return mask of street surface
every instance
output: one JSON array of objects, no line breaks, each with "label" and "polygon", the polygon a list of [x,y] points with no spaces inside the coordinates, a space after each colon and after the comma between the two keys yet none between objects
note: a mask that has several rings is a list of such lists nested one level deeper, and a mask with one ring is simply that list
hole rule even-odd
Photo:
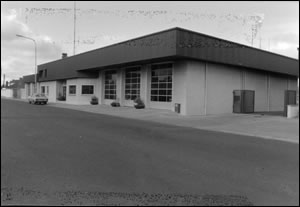
[{"label": "street surface", "polygon": [[185,199],[189,199],[188,204],[214,204],[208,202],[216,202],[221,204],[260,205],[299,205],[299,145],[291,143],[189,128],[167,125],[145,121],[115,117],[41,105],[33,105],[23,102],[1,99],[1,204],[56,204],[60,205],[71,204],[77,205],[90,204],[129,204],[150,204],[149,195],[154,204],[187,204]]}]

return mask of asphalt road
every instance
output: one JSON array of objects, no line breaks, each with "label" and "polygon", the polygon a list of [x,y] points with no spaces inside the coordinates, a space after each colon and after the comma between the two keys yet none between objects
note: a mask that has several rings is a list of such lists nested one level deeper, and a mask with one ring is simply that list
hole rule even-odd
[{"label": "asphalt road", "polygon": [[[184,196],[193,196],[202,202],[212,200],[206,195],[213,196],[217,200],[224,196],[231,201],[240,197],[243,201],[240,205],[246,205],[251,203],[255,205],[299,205],[299,145],[277,141],[167,125],[95,114],[41,105],[30,105],[24,102],[8,100],[1,100],[1,204],[23,203],[44,204],[101,204],[100,197],[114,204],[135,204],[133,200],[156,196],[158,200],[175,198],[175,204],[185,203]],[[134,198],[125,200],[124,196]]]}]

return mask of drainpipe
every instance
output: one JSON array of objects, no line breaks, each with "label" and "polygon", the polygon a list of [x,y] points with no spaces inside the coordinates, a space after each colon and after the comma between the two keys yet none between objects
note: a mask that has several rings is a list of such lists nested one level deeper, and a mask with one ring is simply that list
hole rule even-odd
[{"label": "drainpipe", "polygon": [[207,65],[207,64],[205,61],[204,79],[205,79],[204,90],[204,113],[206,117],[207,114],[207,68],[208,70]]},{"label": "drainpipe", "polygon": [[267,100],[268,108],[268,112],[270,112],[270,75],[268,72],[267,77]]}]

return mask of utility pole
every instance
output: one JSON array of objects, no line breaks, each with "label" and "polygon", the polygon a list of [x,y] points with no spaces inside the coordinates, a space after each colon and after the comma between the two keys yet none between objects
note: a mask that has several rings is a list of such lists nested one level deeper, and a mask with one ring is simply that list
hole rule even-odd
[{"label": "utility pole", "polygon": [[3,87],[5,87],[5,74],[3,74]]},{"label": "utility pole", "polygon": [[76,54],[75,49],[76,45],[75,47],[76,43],[76,1],[74,1],[74,35],[73,50],[73,55],[75,55]]},{"label": "utility pole", "polygon": [[35,82],[34,89],[34,93],[38,93],[39,91],[39,87],[37,85],[37,44],[35,39],[28,37],[22,35],[16,34],[17,37],[24,38],[30,40],[34,42],[35,56]]},{"label": "utility pole", "polygon": [[253,48],[254,40],[254,25],[252,25],[252,29],[251,27],[252,30],[251,41],[251,45]]}]

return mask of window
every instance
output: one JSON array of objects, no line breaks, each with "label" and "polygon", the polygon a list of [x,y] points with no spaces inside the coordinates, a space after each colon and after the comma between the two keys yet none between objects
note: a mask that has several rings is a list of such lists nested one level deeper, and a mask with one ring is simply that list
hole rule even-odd
[{"label": "window", "polygon": [[173,66],[170,62],[166,64],[162,64],[152,65],[151,68],[152,69],[151,74],[151,101],[156,102],[171,102],[172,100],[172,70]]},{"label": "window", "polygon": [[41,93],[44,94],[45,94],[45,86],[41,86]]},{"label": "window", "polygon": [[92,85],[82,85],[82,94],[94,94],[94,86]]},{"label": "window", "polygon": [[43,70],[40,70],[38,73],[38,77],[41,78],[42,78],[43,74]]},{"label": "window", "polygon": [[[71,95],[75,95],[76,93],[76,85],[69,85],[69,94]],[[83,91],[83,90],[82,89],[82,91]]]},{"label": "window", "polygon": [[140,97],[140,67],[133,67],[131,68],[127,68],[125,74],[125,99],[128,100],[135,100],[139,95]]},{"label": "window", "polygon": [[105,88],[104,97],[106,99],[111,99],[115,100],[116,98],[116,87],[117,75],[116,71],[106,71],[105,73],[105,77],[104,90]]},{"label": "window", "polygon": [[45,69],[44,72],[44,77],[47,77],[47,69]]},{"label": "window", "polygon": [[49,95],[49,86],[46,86],[46,95]]}]

